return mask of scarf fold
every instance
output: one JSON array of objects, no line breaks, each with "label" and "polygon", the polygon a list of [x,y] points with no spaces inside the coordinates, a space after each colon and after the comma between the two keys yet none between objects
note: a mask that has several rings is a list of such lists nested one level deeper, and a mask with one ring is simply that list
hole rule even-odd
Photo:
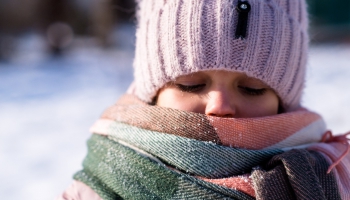
[{"label": "scarf fold", "polygon": [[188,199],[244,199],[246,200],[254,198],[246,194],[203,181],[185,173],[181,173],[164,166],[130,148],[125,146],[106,137],[98,135],[93,135],[88,142],[89,152],[83,163],[84,169],[76,174],[74,178],[79,181],[83,182],[90,187],[103,199]]},{"label": "scarf fold", "polygon": [[268,117],[248,119],[226,119],[210,117],[200,114],[147,105],[129,95],[122,98],[118,103],[107,110],[91,129],[94,134],[88,143],[89,152],[83,164],[84,169],[76,174],[74,178],[88,185],[104,199],[255,199],[341,199],[334,173],[326,174],[329,164],[323,154],[315,151],[304,149],[320,141],[325,131],[324,123],[320,116],[305,110]]},{"label": "scarf fold", "polygon": [[239,148],[254,149],[280,148],[293,147],[301,145],[307,145],[312,143],[319,142],[323,135],[327,130],[323,119],[317,114],[303,109],[293,112],[271,116],[255,118],[224,118],[208,116],[202,114],[155,106],[151,106],[141,101],[132,95],[124,95],[117,103],[109,108],[102,114],[101,119],[97,121],[90,131],[96,133],[105,134],[110,124],[116,121],[145,129],[179,136],[202,141],[207,141],[226,146]]},{"label": "scarf fold", "polygon": [[334,175],[328,174],[326,173],[328,164],[325,158],[321,154],[314,151],[308,151],[304,149],[295,149],[273,157],[262,169],[257,169],[252,172],[252,178],[254,179],[254,183],[257,199],[265,199],[266,197],[273,196],[273,199],[341,199]]}]

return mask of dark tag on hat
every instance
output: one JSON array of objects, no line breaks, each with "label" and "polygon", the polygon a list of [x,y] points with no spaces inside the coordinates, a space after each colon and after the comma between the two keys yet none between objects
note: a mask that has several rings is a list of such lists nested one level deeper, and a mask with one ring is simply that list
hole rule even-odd
[{"label": "dark tag on hat", "polygon": [[236,39],[240,39],[239,38],[243,39],[247,37],[248,19],[248,15],[251,9],[251,6],[248,1],[240,0],[239,0],[236,9],[238,12],[238,21],[235,34]]}]

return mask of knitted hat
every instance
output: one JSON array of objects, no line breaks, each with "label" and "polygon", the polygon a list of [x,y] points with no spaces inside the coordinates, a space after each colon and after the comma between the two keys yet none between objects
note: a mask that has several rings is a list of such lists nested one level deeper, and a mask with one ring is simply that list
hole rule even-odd
[{"label": "knitted hat", "polygon": [[308,24],[305,0],[139,0],[138,21],[136,48],[134,64],[135,92],[138,97],[149,103],[163,85],[179,76],[206,70],[225,70],[235,72],[240,72],[263,81],[274,90],[280,98],[284,109],[288,111],[293,110],[299,107],[304,81],[308,44],[308,36],[307,32]]}]

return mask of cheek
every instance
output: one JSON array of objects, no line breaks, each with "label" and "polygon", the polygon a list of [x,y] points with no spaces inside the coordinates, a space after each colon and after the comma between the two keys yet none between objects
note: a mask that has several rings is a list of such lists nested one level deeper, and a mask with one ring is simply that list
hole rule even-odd
[{"label": "cheek", "polygon": [[278,114],[279,102],[278,98],[272,91],[271,93],[265,94],[265,95],[255,99],[253,103],[252,101],[251,103],[246,105],[245,107],[247,110],[245,111],[249,112],[250,117],[260,117],[274,115]]},{"label": "cheek", "polygon": [[156,105],[158,106],[170,108],[187,111],[192,112],[200,113],[204,113],[203,104],[202,99],[196,95],[190,93],[186,93],[178,90],[174,88],[164,88],[159,91]]},{"label": "cheek", "polygon": [[270,115],[274,114],[278,114],[280,101],[279,100],[279,99],[275,93],[274,92],[270,92],[270,94],[267,99],[266,102],[267,100],[267,106],[269,110],[272,114]]}]

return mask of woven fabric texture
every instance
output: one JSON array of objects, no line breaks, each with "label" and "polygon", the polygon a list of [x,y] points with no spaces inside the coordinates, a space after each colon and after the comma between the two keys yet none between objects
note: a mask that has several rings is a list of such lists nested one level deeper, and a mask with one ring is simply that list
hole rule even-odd
[{"label": "woven fabric texture", "polygon": [[328,174],[324,173],[329,165],[326,160],[321,154],[314,151],[308,151],[303,149],[301,150],[292,150],[274,157],[264,166],[265,170],[257,169],[253,171],[252,176],[257,199],[264,199],[267,197],[272,197],[272,199],[341,199],[340,195],[334,174]]},{"label": "woven fabric texture", "polygon": [[[297,148],[296,150],[287,150],[283,148],[263,148],[258,150],[223,146],[216,126],[218,122],[212,123],[210,119],[203,120],[200,124],[209,123],[203,127],[208,127],[211,132],[211,138],[219,139],[212,141],[206,137],[195,137],[195,132],[200,136],[205,129],[198,129],[198,121],[206,115],[177,111],[171,109],[148,105],[131,96],[124,96],[117,104],[106,110],[102,116],[103,126],[99,121],[90,129],[95,133],[88,142],[88,154],[83,164],[83,170],[77,173],[73,178],[91,187],[102,199],[247,199],[305,199],[315,198],[320,199],[340,199],[339,188],[347,190],[346,185],[339,182],[340,167],[328,174],[326,172],[330,162],[323,154],[306,148],[317,143],[321,136],[316,129],[305,128],[304,124],[300,123],[299,130],[291,135],[287,133],[296,129],[293,124],[290,130],[285,129],[286,137],[282,137],[281,141],[290,141],[283,144],[295,144],[294,148],[290,146],[286,149]],[[313,124],[319,120],[306,114],[296,114],[288,113],[289,117],[309,120],[309,124]],[[249,127],[256,132],[256,136],[263,135],[265,131]],[[305,130],[315,136],[313,140],[304,132],[299,136],[300,130]],[[242,119],[241,124],[252,123],[251,118],[248,122]],[[271,126],[270,130],[274,132],[278,126]],[[304,140],[309,138],[311,144],[305,144]],[[278,121],[284,115],[273,117]],[[268,118],[258,118],[257,120],[272,120]],[[192,134],[183,134],[188,130]],[[285,120],[279,122],[289,124]],[[295,141],[294,135],[300,139]],[[134,108],[141,111],[136,113]],[[141,120],[143,115],[146,120]],[[159,119],[161,123],[154,121]],[[311,116],[316,115],[309,112]]]},{"label": "woven fabric texture", "polygon": [[[310,112],[304,109],[298,111],[281,114],[270,117],[250,118],[244,118],[240,119],[228,118],[212,117],[202,114],[155,106],[151,106],[138,99],[133,95],[124,95],[116,104],[108,108],[92,128],[91,131],[97,133],[103,132],[104,127],[100,128],[99,125],[100,121],[117,121],[132,125],[146,129],[180,136],[203,141],[208,141],[227,146],[250,149],[279,148],[295,146],[319,141],[327,130],[323,120],[318,114]],[[109,123],[105,123],[105,127],[109,127]]]},{"label": "woven fabric texture", "polygon": [[205,70],[223,70],[244,73],[249,76],[261,80],[274,89],[282,101],[283,106],[287,111],[294,110],[299,107],[302,90],[304,86],[305,67],[307,59],[308,37],[307,30],[308,24],[305,0],[248,0],[251,7],[247,20],[247,34],[245,38],[235,38],[239,15],[237,7],[239,0],[140,0],[139,4],[136,48],[134,61],[136,94],[142,101],[150,102],[160,88],[166,83],[172,81],[179,76]]},{"label": "woven fabric texture", "polygon": [[89,152],[83,164],[84,169],[73,176],[77,180],[83,182],[92,188],[101,198],[106,200],[123,199],[214,199],[237,199],[252,200],[253,198],[241,192],[232,190],[209,183],[182,173],[178,173],[155,162],[148,158],[141,155],[135,151],[103,136],[95,135],[88,141]]},{"label": "woven fabric texture", "polygon": [[[250,195],[243,192],[240,187],[231,188],[208,181],[203,178],[214,180],[219,177],[230,177],[251,172],[251,178],[257,199],[301,199],[310,199],[309,197],[318,197],[315,199],[340,199],[334,174],[325,175],[328,165],[324,158],[317,153],[304,150],[296,150],[285,153],[281,150],[248,150],[226,147],[215,144],[147,130],[116,122],[110,129],[108,136],[93,135],[88,142],[89,152],[83,164],[84,169],[76,174],[74,178],[88,185],[103,199],[254,199],[255,194]],[[263,191],[272,191],[269,194]]]}]

